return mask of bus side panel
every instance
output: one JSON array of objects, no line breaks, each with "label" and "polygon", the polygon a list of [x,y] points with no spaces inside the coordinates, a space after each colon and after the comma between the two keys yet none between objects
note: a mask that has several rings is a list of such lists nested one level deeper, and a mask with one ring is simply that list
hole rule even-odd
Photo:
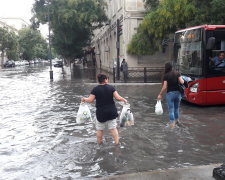
[{"label": "bus side panel", "polygon": [[208,105],[221,104],[225,104],[225,76],[221,76],[223,77],[217,77],[207,78],[207,103]]},{"label": "bus side panel", "polygon": [[206,102],[206,93],[202,91],[203,92],[193,93],[189,93],[186,100],[191,103],[199,105],[207,105]]},{"label": "bus side panel", "polygon": [[212,105],[225,104],[225,90],[223,91],[208,91],[207,94],[207,105]]}]

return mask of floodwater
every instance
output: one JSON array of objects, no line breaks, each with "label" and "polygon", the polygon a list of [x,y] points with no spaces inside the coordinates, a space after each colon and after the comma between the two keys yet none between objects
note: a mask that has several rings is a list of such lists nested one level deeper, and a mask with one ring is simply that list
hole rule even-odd
[{"label": "floodwater", "polygon": [[[144,85],[142,84],[119,84],[115,86],[119,93],[128,99],[135,118],[135,125],[131,127],[127,127],[119,128],[121,145],[115,146],[109,133],[106,132],[103,145],[99,147],[96,143],[94,122],[88,122],[81,124],[76,124],[76,115],[79,105],[81,96],[87,96],[95,85],[95,73],[93,72],[76,69],[72,74],[62,74],[62,68],[53,68],[54,81],[49,81],[49,67],[43,64],[31,66],[11,68],[7,69],[0,69],[0,160],[1,164],[0,169],[0,179],[20,180],[33,179],[41,180],[44,179],[86,179],[153,170],[192,166],[193,165],[206,165],[212,163],[222,163],[225,159],[225,106],[200,107],[185,103],[181,103],[181,121],[185,127],[177,127],[172,130],[167,127],[168,119],[165,101],[163,101],[164,113],[162,116],[156,116],[154,112],[154,108],[156,101],[156,97],[160,87],[159,84]],[[95,108],[94,104],[89,104],[90,109],[95,120]],[[116,103],[119,113],[122,108],[120,104]]]}]

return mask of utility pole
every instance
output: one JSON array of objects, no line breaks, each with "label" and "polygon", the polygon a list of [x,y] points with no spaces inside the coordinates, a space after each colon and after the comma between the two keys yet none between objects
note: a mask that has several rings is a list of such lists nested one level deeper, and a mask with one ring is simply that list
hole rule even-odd
[{"label": "utility pole", "polygon": [[117,51],[117,80],[120,80],[120,36],[122,33],[122,24],[121,26],[120,21],[121,20],[117,19],[117,35],[116,33],[117,37],[116,45]]},{"label": "utility pole", "polygon": [[52,63],[52,59],[51,46],[51,42],[50,27],[50,14],[49,9],[50,3],[48,0],[48,21],[49,25],[48,23],[49,38],[49,53],[50,67],[50,72],[49,70],[50,74],[50,80],[53,80],[53,76]]}]

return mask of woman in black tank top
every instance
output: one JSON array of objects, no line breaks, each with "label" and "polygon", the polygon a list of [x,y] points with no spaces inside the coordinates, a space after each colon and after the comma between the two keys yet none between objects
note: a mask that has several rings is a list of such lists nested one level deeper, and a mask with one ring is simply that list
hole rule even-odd
[{"label": "woman in black tank top", "polygon": [[81,101],[91,103],[95,100],[96,100],[96,115],[97,119],[96,124],[96,133],[98,145],[102,143],[103,134],[103,130],[106,125],[107,125],[113,137],[115,144],[119,144],[119,136],[117,128],[116,119],[118,115],[116,107],[114,102],[114,98],[119,101],[123,101],[123,102],[127,103],[127,100],[120,96],[113,86],[109,85],[108,82],[108,77],[104,74],[98,74],[97,77],[99,84],[99,85],[92,89],[91,93],[88,98],[82,98]]}]

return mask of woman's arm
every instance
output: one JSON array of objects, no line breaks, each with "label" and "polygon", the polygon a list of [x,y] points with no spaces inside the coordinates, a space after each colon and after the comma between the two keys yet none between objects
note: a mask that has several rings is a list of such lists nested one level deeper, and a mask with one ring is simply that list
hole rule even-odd
[{"label": "woman's arm", "polygon": [[184,84],[184,81],[182,77],[180,76],[178,79],[178,80],[180,84]]},{"label": "woman's arm", "polygon": [[167,81],[163,81],[163,85],[161,90],[157,98],[157,100],[161,100],[163,95],[167,88]]},{"label": "woman's arm", "polygon": [[113,96],[116,100],[125,102],[126,104],[127,102],[127,100],[120,96],[117,91],[114,91]]},{"label": "woman's arm", "polygon": [[85,102],[92,103],[95,99],[95,95],[91,94],[90,94],[88,98],[83,98],[85,97],[81,98],[82,103],[83,102]]}]

